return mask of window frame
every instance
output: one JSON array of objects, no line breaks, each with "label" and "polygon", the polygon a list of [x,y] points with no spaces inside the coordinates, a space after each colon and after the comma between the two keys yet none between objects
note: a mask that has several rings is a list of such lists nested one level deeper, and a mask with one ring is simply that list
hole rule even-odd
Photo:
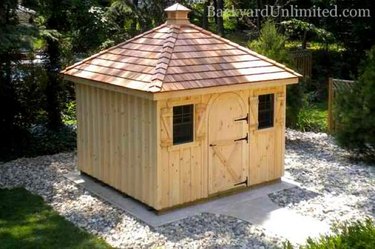
[{"label": "window frame", "polygon": [[[268,94],[264,94],[258,95],[258,130],[260,130],[272,128],[275,126],[275,93],[266,93]],[[265,104],[265,105],[268,104],[267,108],[261,109],[263,110],[260,109],[262,104],[261,103],[261,97],[263,97],[264,96],[270,96],[270,97]],[[260,118],[261,115],[271,115],[272,116],[264,119],[268,122],[263,122],[266,123],[262,125]]]},{"label": "window frame", "polygon": [[[172,107],[172,145],[175,146],[191,143],[195,142],[195,105],[193,104],[184,104],[182,105],[177,105]],[[176,141],[175,126],[187,126],[188,124],[190,128],[191,126],[191,132],[190,130],[189,134],[185,136],[189,138],[185,140],[181,140],[181,136],[180,135],[180,140]],[[189,113],[188,114],[191,120],[189,122],[185,122],[183,121],[186,116],[184,116],[184,112],[183,109],[185,107],[191,107],[191,109]],[[175,121],[175,116],[176,116],[175,112],[176,108],[182,108],[181,114],[179,114],[182,122],[176,124]]]}]

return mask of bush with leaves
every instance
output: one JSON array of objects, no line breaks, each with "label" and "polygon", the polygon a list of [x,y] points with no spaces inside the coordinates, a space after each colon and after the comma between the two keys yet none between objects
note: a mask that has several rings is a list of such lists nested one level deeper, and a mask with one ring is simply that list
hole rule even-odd
[{"label": "bush with leaves", "polygon": [[[375,226],[372,220],[369,218],[364,221],[359,221],[351,222],[340,225],[336,225],[333,229],[334,235],[322,236],[319,240],[308,239],[306,245],[298,247],[301,249],[371,249],[375,248]],[[288,242],[284,244],[284,249],[291,249],[295,248]]]},{"label": "bush with leaves", "polygon": [[375,160],[375,46],[368,52],[368,57],[363,64],[360,71],[360,75],[358,80],[351,89],[341,92],[337,95],[334,112],[337,122],[339,126],[335,134],[335,136],[339,144],[353,152],[355,156],[362,157],[366,159]]},{"label": "bush with leaves", "polygon": [[[286,37],[281,34],[277,29],[275,23],[269,20],[264,23],[260,32],[259,39],[248,42],[248,47],[253,50],[276,61],[287,65],[290,67],[294,66],[292,60],[285,46]],[[298,115],[302,106],[303,94],[302,88],[300,84],[296,85],[292,85],[287,87],[287,107],[286,112],[287,126],[295,129],[297,125]]]}]

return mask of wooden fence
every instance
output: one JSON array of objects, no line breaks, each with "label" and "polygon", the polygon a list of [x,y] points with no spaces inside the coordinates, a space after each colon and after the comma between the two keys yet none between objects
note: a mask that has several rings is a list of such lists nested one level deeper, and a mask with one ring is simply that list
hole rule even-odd
[{"label": "wooden fence", "polygon": [[307,50],[296,50],[290,52],[290,55],[293,60],[294,63],[297,71],[298,72],[303,75],[304,78],[307,77],[311,78],[312,74],[312,55],[311,51]]},{"label": "wooden fence", "polygon": [[331,133],[335,131],[337,129],[338,125],[334,117],[333,113],[335,98],[340,91],[345,91],[351,88],[352,88],[353,84],[356,81],[339,79],[329,78],[328,85],[328,131]]}]

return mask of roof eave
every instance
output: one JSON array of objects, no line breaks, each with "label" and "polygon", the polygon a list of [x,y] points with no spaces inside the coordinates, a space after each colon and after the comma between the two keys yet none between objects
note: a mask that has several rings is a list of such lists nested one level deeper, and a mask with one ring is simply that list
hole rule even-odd
[{"label": "roof eave", "polygon": [[198,88],[186,89],[167,91],[153,92],[153,100],[160,100],[164,99],[184,97],[188,96],[208,94],[225,92],[232,91],[248,90],[255,89],[273,87],[277,87],[295,84],[299,84],[299,77],[289,77],[291,78],[278,79],[261,81],[235,84],[215,86],[210,86]]}]

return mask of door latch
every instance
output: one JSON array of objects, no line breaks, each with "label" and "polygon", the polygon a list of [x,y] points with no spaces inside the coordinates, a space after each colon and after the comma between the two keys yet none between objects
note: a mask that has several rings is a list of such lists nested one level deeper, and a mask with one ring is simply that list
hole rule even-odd
[{"label": "door latch", "polygon": [[246,140],[247,144],[248,142],[248,132],[245,137],[233,140],[235,141],[233,142],[236,142]]},{"label": "door latch", "polygon": [[246,177],[246,180],[242,181],[244,182],[240,182],[233,185],[236,186],[237,186],[245,184],[247,187],[248,185],[248,177]]},{"label": "door latch", "polygon": [[236,119],[233,121],[247,121],[245,122],[249,123],[249,115],[248,113],[245,117]]}]

